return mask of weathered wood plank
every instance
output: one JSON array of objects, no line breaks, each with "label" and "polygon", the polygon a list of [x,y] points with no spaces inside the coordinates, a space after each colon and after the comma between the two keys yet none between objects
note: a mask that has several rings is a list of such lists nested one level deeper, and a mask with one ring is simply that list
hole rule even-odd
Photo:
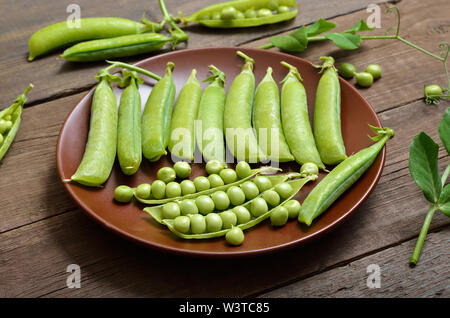
[{"label": "weathered wood plank", "polygon": [[[260,297],[290,298],[305,297],[423,297],[441,297],[446,298],[450,296],[450,261],[448,247],[450,243],[450,228],[448,227],[436,233],[430,233],[427,237],[418,266],[411,269],[405,261],[409,258],[415,245],[415,240],[410,240],[401,244],[328,271],[260,295]],[[369,265],[378,265],[380,270],[380,283],[379,288],[374,287],[374,276],[368,277],[375,272]],[[367,285],[368,280],[372,289]]]},{"label": "weathered wood plank", "polygon": [[[29,82],[36,84],[36,88],[29,98],[32,103],[48,99],[71,94],[88,89],[95,83],[93,78],[98,71],[105,63],[100,62],[83,64],[69,63],[57,57],[57,52],[28,64],[26,60],[28,52],[28,39],[31,34],[40,28],[49,24],[66,20],[69,14],[65,12],[68,3],[48,0],[36,2],[5,0],[0,5],[0,19],[2,23],[0,27],[0,54],[2,58],[0,62],[0,72],[3,78],[8,78],[0,86],[0,101],[11,101],[17,94],[18,87],[26,87]],[[237,30],[211,30],[203,27],[193,26],[186,27],[186,31],[191,36],[188,47],[192,48],[210,46],[231,46],[266,36],[304,24],[313,22],[321,17],[327,18],[343,14],[364,8],[371,3],[381,3],[387,0],[349,0],[344,2],[337,0],[325,1],[303,0],[300,6],[300,12],[295,20],[275,25],[257,28]],[[108,16],[115,16],[139,20],[144,10],[148,17],[154,20],[162,19],[159,8],[156,0],[134,0],[126,1],[102,1],[80,0],[76,2],[81,8],[81,17]],[[180,10],[187,14],[191,13],[207,5],[216,2],[209,0],[166,0],[169,11],[174,14]],[[122,59],[128,62],[135,62],[151,55]]]}]

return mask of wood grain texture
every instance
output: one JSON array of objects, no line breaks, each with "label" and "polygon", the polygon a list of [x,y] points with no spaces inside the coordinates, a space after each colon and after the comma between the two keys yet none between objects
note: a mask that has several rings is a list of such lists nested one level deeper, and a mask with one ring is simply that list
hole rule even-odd
[{"label": "wood grain texture", "polygon": [[[448,252],[448,247],[450,243],[450,227],[437,232],[429,234],[421,256],[419,265],[411,269],[405,260],[409,259],[416,241],[411,240],[361,259],[278,289],[260,295],[260,297],[288,298],[307,297],[334,297],[338,298],[345,297],[439,297],[446,298],[450,297],[450,256]],[[373,282],[371,275],[374,269],[367,269],[372,264],[378,265],[380,269],[380,288],[369,288],[366,281]]]},{"label": "wood grain texture", "polygon": [[[37,85],[29,100],[33,103],[68,95],[87,90],[95,83],[94,76],[105,64],[104,62],[88,63],[71,63],[57,57],[59,53],[54,53],[29,63],[26,59],[28,52],[28,39],[35,31],[49,24],[66,20],[69,14],[65,8],[72,2],[44,0],[37,1],[17,0],[4,0],[0,5],[0,19],[3,23],[0,27],[0,54],[2,58],[0,62],[0,72],[5,80],[0,84],[0,101],[11,101],[18,93],[18,88],[25,87],[31,82]],[[294,21],[256,28],[233,30],[216,30],[194,25],[185,28],[190,37],[188,48],[215,46],[234,46],[315,21],[320,17],[328,18],[344,14],[365,8],[369,3],[381,3],[387,0],[332,0],[326,1],[304,0],[300,2],[300,12]],[[161,20],[161,14],[157,0],[135,0],[107,1],[79,0],[75,2],[81,7],[81,17],[110,16],[116,16],[135,20],[139,20],[143,12],[152,20]],[[205,6],[217,2],[210,0],[166,0],[167,7],[172,14],[176,14],[179,10],[187,14],[192,13]],[[121,60],[132,63],[153,55],[149,54],[127,58]],[[49,79],[42,82],[42,78]],[[187,47],[181,44],[180,48]]]}]

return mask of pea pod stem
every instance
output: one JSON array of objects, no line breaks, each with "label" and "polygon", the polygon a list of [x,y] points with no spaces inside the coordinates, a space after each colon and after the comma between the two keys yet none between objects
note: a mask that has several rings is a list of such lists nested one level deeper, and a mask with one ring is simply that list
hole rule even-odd
[{"label": "pea pod stem", "polygon": [[114,61],[106,60],[107,64],[108,63],[112,65],[106,68],[106,71],[115,67],[123,68],[140,73],[140,74],[145,75],[158,81],[162,78],[160,76],[149,71],[136,66],[125,63],[118,61]]}]

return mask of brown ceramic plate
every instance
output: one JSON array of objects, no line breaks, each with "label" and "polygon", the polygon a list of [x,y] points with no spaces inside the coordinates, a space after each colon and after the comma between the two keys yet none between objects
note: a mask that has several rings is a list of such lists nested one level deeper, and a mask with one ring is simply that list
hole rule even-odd
[{"label": "brown ceramic plate", "polygon": [[[113,202],[113,191],[116,186],[124,184],[134,187],[142,183],[154,181],[158,168],[172,164],[170,157],[163,157],[159,162],[151,163],[144,161],[139,171],[133,176],[129,177],[122,174],[117,162],[107,183],[100,189],[92,189],[70,183],[64,183],[67,192],[87,214],[106,227],[127,238],[144,245],[179,254],[203,256],[237,256],[261,254],[295,246],[315,238],[340,224],[361,205],[374,188],[380,177],[384,165],[385,153],[384,148],[375,162],[362,178],[309,227],[301,225],[295,220],[280,228],[272,228],[268,220],[245,232],[245,241],[241,246],[233,247],[228,245],[223,237],[209,240],[181,240],[142,211],[143,206],[134,203],[122,205]],[[237,48],[229,47],[181,50],[149,58],[137,64],[158,74],[163,74],[167,61],[173,61],[176,66],[173,76],[178,92],[194,67],[198,70],[198,79],[206,79],[209,65],[213,64],[227,74],[227,90],[233,78],[241,71],[242,59],[236,56]],[[93,90],[91,90],[74,108],[62,126],[57,145],[57,168],[61,179],[70,178],[75,171],[83,155],[89,127],[90,107]],[[381,126],[374,110],[355,88],[344,80],[340,79],[342,90],[342,132],[348,155],[356,152],[372,144],[368,136],[372,134],[367,124]],[[282,60],[296,66],[300,70],[308,96],[309,111],[312,115],[317,84],[320,77],[317,70],[308,61],[286,54],[256,49],[238,48],[256,60],[255,70],[256,84],[262,79],[268,66],[272,66],[274,79],[279,83],[287,73],[287,69],[279,64]],[[304,187],[296,197],[301,203],[318,181]],[[193,172],[191,178],[205,173],[203,164],[193,164]],[[141,85],[142,104],[145,104],[151,85]],[[298,171],[300,166],[295,163],[281,165],[284,171]]]}]

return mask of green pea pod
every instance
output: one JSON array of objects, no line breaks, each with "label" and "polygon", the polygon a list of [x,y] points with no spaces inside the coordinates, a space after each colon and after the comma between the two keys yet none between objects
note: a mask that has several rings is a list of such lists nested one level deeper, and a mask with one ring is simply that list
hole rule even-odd
[{"label": "green pea pod", "polygon": [[[181,18],[181,21],[186,24],[194,22],[212,28],[236,28],[251,27],[277,23],[293,19],[298,13],[295,0],[234,0],[211,5],[204,8],[189,16]],[[278,6],[283,6],[292,7],[296,9],[285,12],[258,17],[239,17],[237,16],[233,19],[224,19],[220,18],[220,13],[226,8],[232,7],[236,10],[243,12],[247,10],[255,10],[267,8],[271,11],[274,4]],[[217,14],[219,15],[218,20],[213,17]]]},{"label": "green pea pod", "polygon": [[316,146],[309,119],[306,92],[302,82],[301,76],[296,67],[292,66],[285,62],[280,63],[290,70],[282,82],[283,84],[281,92],[281,113],[283,129],[285,132],[286,139],[290,149],[298,164],[304,164],[310,162],[315,164],[321,169],[325,169]]},{"label": "green pea pod", "polygon": [[264,167],[252,170],[250,175],[246,177],[231,183],[221,186],[201,191],[195,193],[177,197],[161,199],[144,199],[140,198],[134,193],[135,198],[140,202],[144,204],[151,205],[159,205],[178,200],[189,199],[193,199],[198,197],[198,196],[211,194],[216,191],[225,191],[232,186],[236,186],[241,184],[255,176],[261,174],[266,174],[275,172],[280,170],[280,169],[267,166],[269,167]]},{"label": "green pea pod", "polygon": [[197,145],[199,149],[206,161],[217,160],[221,162],[225,162],[225,151],[224,136],[223,132],[224,110],[226,100],[225,83],[225,74],[211,64],[209,68],[212,75],[204,80],[211,83],[205,89],[201,97],[198,114],[197,121],[201,126],[196,127],[196,135]]},{"label": "green pea pod", "polygon": [[320,71],[322,74],[317,88],[314,112],[314,117],[313,126],[316,145],[323,163],[329,165],[334,165],[339,163],[347,158],[341,131],[341,98],[340,85],[337,72],[334,66],[334,59],[331,57],[321,57],[320,59],[324,61]]},{"label": "green pea pod", "polygon": [[21,95],[17,96],[13,104],[8,107],[0,112],[0,120],[3,120],[8,117],[11,117],[10,120],[12,124],[11,128],[1,134],[0,135],[1,140],[0,145],[0,162],[10,147],[16,135],[20,125],[21,121],[21,117],[23,105],[25,104],[27,99],[26,96],[30,90],[34,87],[33,84],[29,84],[25,91]]},{"label": "green pea pod", "polygon": [[245,161],[253,163],[260,161],[263,162],[267,160],[266,156],[260,149],[252,127],[252,109],[255,85],[255,79],[253,71],[254,60],[238,50],[237,55],[244,58],[245,62],[241,72],[233,81],[229,89],[224,111],[224,123],[226,143],[231,152],[238,161]]},{"label": "green pea pod", "polygon": [[[206,239],[224,236],[231,229],[225,229],[215,232],[206,233],[198,234],[188,234],[182,233],[178,231],[174,228],[174,219],[165,219],[161,222],[166,225],[170,231],[180,238],[187,239]],[[280,205],[292,199],[301,189],[307,182],[317,180],[317,175],[299,179],[287,181],[293,188],[293,193],[288,197],[280,202]],[[270,217],[271,213],[278,208],[278,206],[269,210],[263,214],[257,217],[253,217],[250,221],[238,225],[236,226],[244,230],[245,230],[253,227]],[[243,206],[248,207],[255,198],[246,202]],[[261,195],[257,196],[260,197]]]},{"label": "green pea pod", "polygon": [[272,161],[283,162],[293,161],[294,157],[291,152],[287,143],[283,130],[280,115],[280,99],[278,87],[272,76],[272,68],[268,67],[265,77],[261,81],[256,89],[253,113],[253,125],[255,129],[259,145],[262,151],[267,154]]},{"label": "green pea pod", "polygon": [[158,32],[162,29],[163,25],[152,22],[142,18],[143,23],[121,18],[109,17],[103,18],[84,18],[73,21],[65,21],[47,26],[39,30],[32,35],[29,40],[29,55],[28,60],[31,61],[39,56],[68,45],[88,40],[109,38],[133,34],[138,34],[151,31]]},{"label": "green pea pod", "polygon": [[172,155],[174,156],[192,161],[194,160],[195,139],[194,123],[197,116],[202,90],[201,86],[196,77],[197,72],[194,68],[181,90],[172,115],[171,125],[168,148]]},{"label": "green pea pod", "polygon": [[166,43],[171,42],[174,48],[178,42],[187,41],[188,35],[174,32],[170,38],[162,34],[156,33],[150,33],[131,35],[126,35],[118,37],[88,41],[77,44],[65,50],[61,56],[68,61],[77,62],[88,62],[123,57],[132,56],[159,50],[164,47]]},{"label": "green pea pod", "polygon": [[124,71],[122,71],[124,80],[121,86],[127,86],[122,93],[120,99],[118,117],[117,156],[122,172],[126,175],[133,175],[139,169],[142,159],[141,130],[141,100],[138,87],[139,83],[143,83],[143,80],[134,72]]},{"label": "green pea pod", "polygon": [[144,109],[142,117],[142,146],[144,157],[153,162],[159,160],[161,156],[166,155],[166,148],[168,144],[168,138],[172,113],[172,109],[174,101],[176,88],[173,80],[172,73],[175,66],[172,62],[168,62],[164,77],[156,83],[149,96]]},{"label": "green pea pod", "polygon": [[372,130],[378,135],[372,138],[376,143],[354,154],[346,159],[338,165],[328,174],[321,181],[309,194],[303,203],[302,208],[298,217],[298,221],[304,223],[309,226],[313,221],[317,217],[327,210],[330,205],[334,202],[352,185],[356,182],[373,163],[385,144],[395,133],[391,128],[380,128],[369,125]]},{"label": "green pea pod", "polygon": [[109,178],[115,160],[117,147],[117,130],[118,114],[117,101],[111,85],[111,81],[115,80],[115,77],[104,71],[100,71],[99,75],[95,78],[100,81],[94,92],[91,109],[90,126],[86,147],[81,162],[78,167],[71,180],[86,186],[99,187]]}]

